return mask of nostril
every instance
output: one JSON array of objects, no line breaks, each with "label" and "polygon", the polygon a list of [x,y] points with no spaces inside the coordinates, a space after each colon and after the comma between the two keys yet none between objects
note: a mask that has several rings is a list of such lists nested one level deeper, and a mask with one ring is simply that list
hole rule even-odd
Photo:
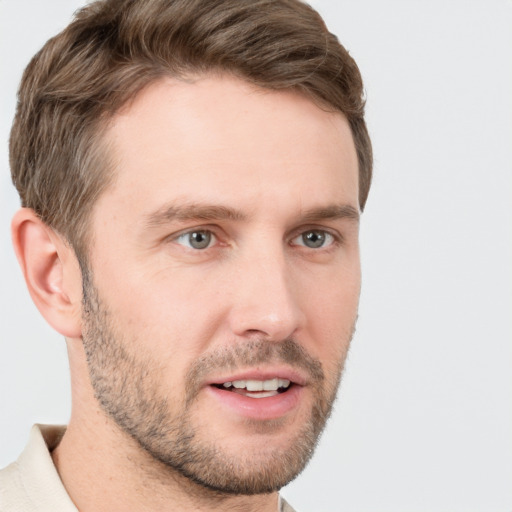
[{"label": "nostril", "polygon": [[246,329],[246,334],[251,335],[257,335],[258,337],[261,336],[262,332],[261,330],[255,329],[248,329],[247,331]]}]

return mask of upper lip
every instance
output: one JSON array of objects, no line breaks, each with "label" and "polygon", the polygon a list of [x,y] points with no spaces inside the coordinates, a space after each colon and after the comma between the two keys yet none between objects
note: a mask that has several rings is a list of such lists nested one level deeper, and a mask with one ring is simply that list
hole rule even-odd
[{"label": "upper lip", "polygon": [[284,367],[280,367],[270,368],[268,367],[264,369],[249,369],[229,374],[225,374],[209,378],[206,384],[209,385],[221,385],[227,382],[230,382],[242,380],[257,380],[262,381],[277,378],[288,380],[293,383],[302,386],[306,385],[308,380],[304,373],[296,369]]}]

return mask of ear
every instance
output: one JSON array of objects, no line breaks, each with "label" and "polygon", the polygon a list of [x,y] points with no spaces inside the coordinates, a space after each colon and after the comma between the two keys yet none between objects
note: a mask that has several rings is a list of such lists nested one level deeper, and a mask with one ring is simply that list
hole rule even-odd
[{"label": "ear", "polygon": [[74,251],[64,239],[41,220],[32,209],[22,208],[13,217],[11,228],[12,239],[17,258],[20,265],[31,297],[39,311],[50,325],[61,334],[68,338],[81,338],[81,310],[82,288],[81,271]]}]

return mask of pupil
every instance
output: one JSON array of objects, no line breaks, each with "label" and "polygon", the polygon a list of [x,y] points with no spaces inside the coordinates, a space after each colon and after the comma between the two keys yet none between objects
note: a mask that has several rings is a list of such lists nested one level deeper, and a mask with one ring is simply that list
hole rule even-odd
[{"label": "pupil", "polygon": [[211,233],[204,231],[197,231],[199,232],[194,232],[190,234],[190,245],[194,248],[199,249],[203,249],[209,246],[211,239]]},{"label": "pupil", "polygon": [[325,234],[319,231],[311,231],[303,234],[303,240],[306,246],[312,248],[316,248],[320,247],[324,244],[325,240]]}]

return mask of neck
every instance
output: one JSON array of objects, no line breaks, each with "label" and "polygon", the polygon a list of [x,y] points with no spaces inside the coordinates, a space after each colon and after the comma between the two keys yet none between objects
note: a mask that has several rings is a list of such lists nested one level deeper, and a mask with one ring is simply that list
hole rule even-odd
[{"label": "neck", "polygon": [[[276,512],[278,508],[278,493],[249,496],[241,496],[225,494],[205,488],[193,482],[176,471],[155,460],[141,448],[138,444],[99,413],[94,421],[89,418],[72,418],[66,432],[57,448],[53,451],[52,456],[59,474],[68,493],[80,512],[119,512],[129,510],[133,512],[179,510],[184,512],[193,511],[215,511]],[[102,423],[102,429],[98,422]]]}]

